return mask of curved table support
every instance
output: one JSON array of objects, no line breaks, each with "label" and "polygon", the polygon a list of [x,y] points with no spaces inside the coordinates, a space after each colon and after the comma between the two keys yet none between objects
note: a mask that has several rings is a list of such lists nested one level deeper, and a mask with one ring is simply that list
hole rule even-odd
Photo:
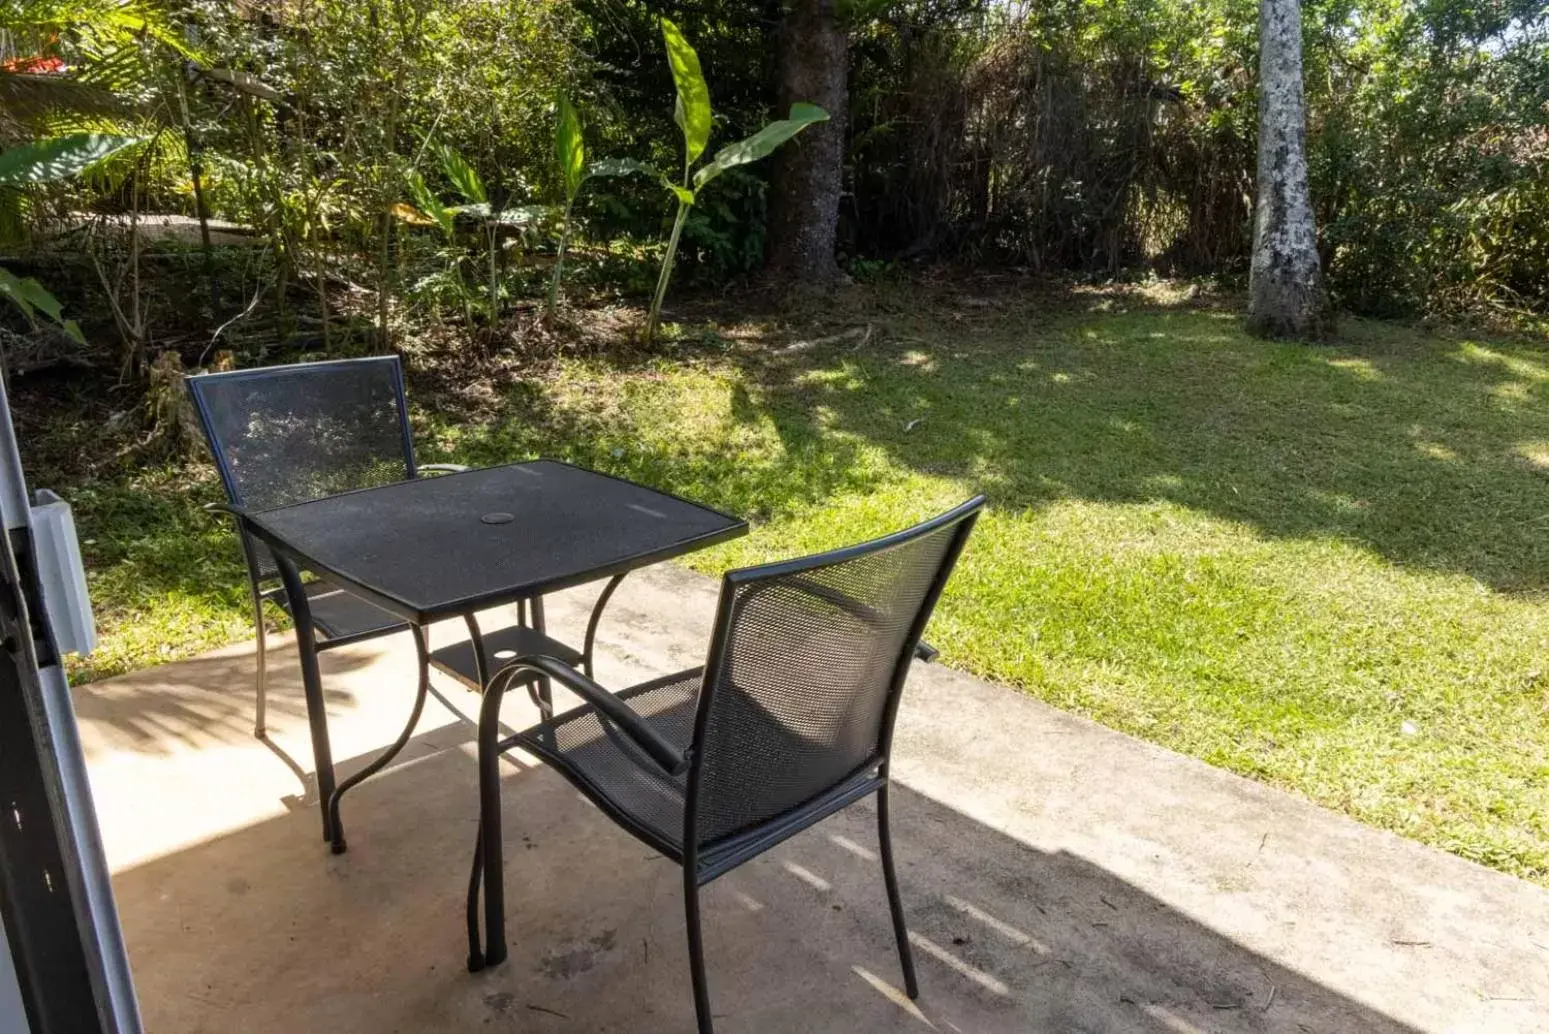
[{"label": "curved table support", "polygon": [[481,692],[487,686],[489,678],[488,663],[486,656],[483,637],[475,615],[471,613],[464,615],[472,647],[477,681]]},{"label": "curved table support", "polygon": [[[483,637],[476,618],[472,613],[464,616],[468,630],[474,658],[475,676],[481,694],[487,687],[490,677],[489,666],[489,658],[486,652]],[[546,718],[552,714],[552,705],[545,706],[544,697],[537,684],[528,684],[528,693],[534,704]],[[521,600],[518,604],[518,622],[525,626],[527,622],[527,600]],[[539,607],[538,601],[534,600],[535,610]]]},{"label": "curved table support", "polygon": [[[548,721],[553,717],[552,684],[548,676],[542,676],[528,686],[529,694],[538,708],[542,721]],[[539,595],[530,598],[531,618],[531,628],[540,633],[546,633],[546,626],[543,597]]]},{"label": "curved table support", "polygon": [[[482,856],[483,834],[481,821],[476,836],[474,858],[468,894],[467,919],[469,930],[470,956],[468,962],[469,972],[476,972],[484,967],[484,962],[478,930],[478,882],[482,874]],[[465,618],[473,650],[476,675],[481,691],[489,687],[489,673],[482,635],[474,615],[468,613]],[[526,601],[521,599],[518,603],[518,620],[525,625],[527,618]]]},{"label": "curved table support", "polygon": [[426,629],[416,626],[411,629],[415,640],[419,666],[419,682],[411,714],[399,737],[371,763],[338,785],[328,798],[328,825],[332,833],[331,842],[333,854],[343,854],[347,848],[339,813],[341,799],[346,792],[377,773],[394,759],[410,739],[422,713],[429,689],[429,653]]},{"label": "curved table support", "polygon": [[613,576],[608,582],[595,603],[586,629],[582,660],[582,669],[588,678],[595,678],[593,664],[596,633],[603,612],[615,591],[627,575],[626,572]]}]

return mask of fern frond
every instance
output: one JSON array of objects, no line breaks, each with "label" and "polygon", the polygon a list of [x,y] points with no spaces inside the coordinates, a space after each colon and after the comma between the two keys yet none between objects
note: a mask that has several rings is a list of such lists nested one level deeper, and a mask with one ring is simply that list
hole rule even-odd
[{"label": "fern frond", "polygon": [[0,72],[0,139],[30,135],[59,135],[58,119],[62,118],[115,121],[130,115],[130,108],[108,88],[67,76]]}]

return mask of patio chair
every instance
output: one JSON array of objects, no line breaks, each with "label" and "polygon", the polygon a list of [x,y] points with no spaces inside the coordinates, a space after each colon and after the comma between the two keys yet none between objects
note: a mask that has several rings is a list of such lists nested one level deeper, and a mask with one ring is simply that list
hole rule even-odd
[{"label": "patio chair", "polygon": [[[699,888],[850,804],[876,792],[881,862],[908,997],[918,991],[894,866],[888,819],[890,743],[903,684],[928,619],[984,503],[980,496],[919,526],[870,542],[811,557],[729,572],[724,578],[706,665],[612,693],[568,665],[548,656],[521,657],[493,675],[482,705],[479,732],[481,823],[468,897],[469,967],[474,971],[505,960],[499,757],[519,746],[550,764],[622,828],[682,867],[690,962],[699,1032],[713,1031],[700,925]],[[536,670],[580,695],[583,705],[510,736],[500,737],[500,700],[517,678]],[[482,881],[486,943],[479,945],[477,898]]]},{"label": "patio chair", "polygon": [[[190,376],[185,381],[230,503],[263,510],[305,501],[321,496],[467,468],[452,464],[416,464],[399,359],[395,356],[304,363]],[[345,591],[316,580],[305,585],[320,651],[402,631],[408,627],[402,620]],[[255,736],[264,737],[266,724],[266,650],[263,605],[267,601],[291,612],[283,586],[277,585],[278,569],[268,548],[245,532],[238,531],[248,571],[257,639]],[[491,671],[493,657],[560,645],[540,637],[543,625],[542,599],[533,599],[531,630],[526,605],[519,610],[519,627],[482,636],[470,617],[469,631]],[[417,637],[422,669],[429,663],[477,689],[481,683],[475,649],[465,640],[429,654],[423,637]],[[572,659],[581,655],[561,645],[559,652]],[[426,671],[421,670],[421,704],[426,686]]]}]

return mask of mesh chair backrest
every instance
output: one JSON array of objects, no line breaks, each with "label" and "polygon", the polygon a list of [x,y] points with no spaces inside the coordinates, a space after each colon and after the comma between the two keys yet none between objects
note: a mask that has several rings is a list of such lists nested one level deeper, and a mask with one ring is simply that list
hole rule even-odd
[{"label": "mesh chair backrest", "polygon": [[687,832],[702,846],[755,828],[811,800],[886,757],[897,701],[916,644],[983,501],[980,497],[923,525],[874,542],[807,559],[729,573],[724,584],[712,656],[706,670],[695,742],[692,809],[696,828]]},{"label": "mesh chair backrest", "polygon": [[[415,474],[398,357],[386,357],[298,364],[189,377],[187,384],[228,496],[233,503],[255,509],[271,508],[340,492],[403,480]],[[274,571],[269,551],[252,542],[243,542],[258,575],[266,576]]]}]

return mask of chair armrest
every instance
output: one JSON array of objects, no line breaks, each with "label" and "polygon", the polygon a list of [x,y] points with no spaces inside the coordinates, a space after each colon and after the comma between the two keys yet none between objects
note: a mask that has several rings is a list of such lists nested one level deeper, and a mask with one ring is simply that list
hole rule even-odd
[{"label": "chair armrest", "polygon": [[220,502],[205,503],[202,508],[205,512],[214,515],[221,515],[229,517],[239,525],[246,519],[247,513],[242,507],[232,504]]},{"label": "chair armrest", "polygon": [[[233,521],[239,538],[244,537],[251,539],[256,537],[244,525],[249,518],[247,512],[241,507],[230,503],[213,502],[205,504],[202,508],[208,514],[228,517]],[[275,587],[263,590],[262,586],[265,581],[271,581],[276,575],[272,573],[268,576],[260,577],[254,568],[250,568],[250,575],[253,579],[253,588],[265,599],[272,599],[283,607],[284,589]],[[248,552],[249,547],[244,543],[244,554]],[[266,545],[257,548],[268,548]]]},{"label": "chair armrest", "polygon": [[917,643],[914,650],[915,657],[926,663],[933,663],[939,656],[939,651],[928,643],[920,639]]},{"label": "chair armrest", "polygon": [[472,468],[466,465],[446,463],[437,463],[417,466],[417,473],[421,475],[428,473],[439,474],[465,472]]},{"label": "chair armrest", "polygon": [[678,748],[615,695],[568,664],[548,655],[525,655],[508,663],[493,675],[486,691],[503,693],[506,687],[502,682],[523,671],[533,671],[558,681],[593,706],[599,716],[614,724],[634,745],[639,747],[668,776],[678,776],[688,768],[690,751]]}]

